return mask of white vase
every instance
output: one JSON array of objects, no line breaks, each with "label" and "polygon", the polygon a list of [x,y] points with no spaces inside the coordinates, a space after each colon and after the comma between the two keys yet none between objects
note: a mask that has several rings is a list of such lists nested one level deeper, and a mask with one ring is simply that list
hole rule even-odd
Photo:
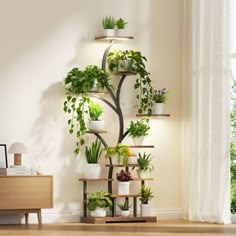
[{"label": "white vase", "polygon": [[104,130],[105,124],[104,120],[97,120],[95,121],[91,120],[90,122],[89,120],[88,127],[88,128],[90,131],[97,132]]},{"label": "white vase", "polygon": [[85,169],[84,172],[84,177],[90,179],[99,179],[101,176],[101,165],[99,164],[87,164]]},{"label": "white vase", "polygon": [[149,177],[149,172],[148,171],[140,170],[138,168],[137,173],[138,177],[144,179]]},{"label": "white vase", "polygon": [[121,37],[126,36],[126,30],[124,29],[117,29],[116,32],[116,36],[117,36]]},{"label": "white vase", "polygon": [[163,114],[164,112],[164,105],[166,104],[162,103],[154,103],[153,106],[152,113],[155,114]]},{"label": "white vase", "polygon": [[138,146],[142,145],[144,138],[144,136],[140,136],[142,137],[132,137],[132,139],[135,145]]},{"label": "white vase", "polygon": [[151,205],[149,204],[141,204],[140,207],[140,213],[142,217],[151,216]]},{"label": "white vase", "polygon": [[94,217],[105,217],[106,215],[106,209],[105,208],[95,207],[97,208],[93,211],[91,211],[91,216]]},{"label": "white vase", "polygon": [[104,36],[109,36],[113,37],[116,36],[116,30],[114,29],[104,29]]},{"label": "white vase", "polygon": [[118,184],[118,195],[129,195],[130,182],[129,181],[125,182],[123,182],[119,181]]},{"label": "white vase", "polygon": [[123,217],[128,217],[130,213],[130,211],[128,210],[121,210],[120,216],[121,215]]},{"label": "white vase", "polygon": [[128,164],[137,164],[137,156],[133,155],[135,156],[129,156],[128,159]]}]

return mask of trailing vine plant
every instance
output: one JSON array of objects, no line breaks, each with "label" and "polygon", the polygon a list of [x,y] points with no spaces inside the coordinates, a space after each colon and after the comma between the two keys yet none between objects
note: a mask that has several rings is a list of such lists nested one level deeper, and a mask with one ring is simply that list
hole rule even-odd
[{"label": "trailing vine plant", "polygon": [[70,117],[68,120],[69,129],[69,133],[71,134],[75,133],[78,139],[74,152],[77,156],[80,150],[80,146],[85,143],[84,136],[87,130],[85,118],[85,114],[88,113],[88,105],[90,100],[89,96],[89,92],[100,91],[108,88],[112,88],[112,86],[109,82],[109,74],[97,66],[95,65],[90,65],[83,70],[79,68],[74,68],[70,71],[69,71],[65,80],[65,88],[67,96],[64,105],[64,111],[70,115]]},{"label": "trailing vine plant", "polygon": [[150,73],[146,71],[145,62],[148,62],[147,61],[146,57],[142,55],[140,51],[127,50],[123,51],[119,50],[115,50],[115,51],[110,52],[107,59],[109,68],[111,72],[119,72],[124,71],[134,73],[139,75],[139,76],[136,80],[134,85],[134,89],[138,89],[139,91],[136,97],[138,99],[139,103],[138,113],[146,113],[150,115],[152,112],[153,98],[152,100],[153,94],[153,92],[152,81],[150,77]]}]

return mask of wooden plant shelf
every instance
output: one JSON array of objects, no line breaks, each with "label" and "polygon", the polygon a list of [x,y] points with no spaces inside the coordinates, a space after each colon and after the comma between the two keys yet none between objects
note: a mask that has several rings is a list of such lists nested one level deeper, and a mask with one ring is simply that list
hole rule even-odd
[{"label": "wooden plant shelf", "polygon": [[114,194],[110,195],[110,198],[118,198],[131,197],[140,197],[140,195],[138,194],[133,194],[123,195]]},{"label": "wooden plant shelf", "polygon": [[95,179],[83,178],[79,178],[79,181],[113,181],[113,179],[111,178],[103,178]]},{"label": "wooden plant shelf", "polygon": [[120,41],[124,40],[127,40],[134,39],[134,37],[130,36],[97,36],[99,37],[95,37],[95,40],[109,41],[112,40],[122,40]]},{"label": "wooden plant shelf", "polygon": [[154,117],[170,117],[170,114],[149,114],[151,115],[147,114],[136,114],[136,117],[143,117],[147,116],[151,117],[149,116]]},{"label": "wooden plant shelf", "polygon": [[140,146],[130,145],[132,146],[129,145],[130,148],[154,148],[154,145],[138,145]]},{"label": "wooden plant shelf", "polygon": [[152,178],[134,178],[129,181],[151,181],[154,179]]},{"label": "wooden plant shelf", "polygon": [[86,131],[86,133],[94,134],[97,133],[107,133],[107,131],[97,131],[89,130],[91,131]]},{"label": "wooden plant shelf", "polygon": [[115,75],[124,76],[122,75],[130,76],[138,74],[134,72],[125,71],[123,72],[116,72],[114,73]]},{"label": "wooden plant shelf", "polygon": [[131,217],[81,217],[81,223],[101,224],[110,223],[121,223],[138,222],[157,222],[157,217],[135,217],[129,216]]},{"label": "wooden plant shelf", "polygon": [[113,165],[107,164],[106,167],[138,167],[138,164],[134,164],[122,165],[116,164],[118,165]]}]

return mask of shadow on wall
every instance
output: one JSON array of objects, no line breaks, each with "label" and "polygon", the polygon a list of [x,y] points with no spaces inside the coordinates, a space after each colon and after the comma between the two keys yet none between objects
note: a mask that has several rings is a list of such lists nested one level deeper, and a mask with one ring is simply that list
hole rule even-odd
[{"label": "shadow on wall", "polygon": [[54,199],[55,205],[59,204],[60,211],[65,211],[72,207],[73,210],[80,208],[78,198],[81,197],[78,192],[80,186],[78,182],[78,171],[83,169],[78,167],[83,163],[81,158],[72,157],[73,153],[75,141],[72,136],[68,132],[67,119],[63,111],[63,104],[65,97],[64,87],[62,82],[56,82],[43,91],[40,101],[39,115],[34,124],[32,130],[32,142],[31,140],[32,153],[34,157],[34,166],[36,169],[39,165],[43,174],[52,174],[54,177]]}]

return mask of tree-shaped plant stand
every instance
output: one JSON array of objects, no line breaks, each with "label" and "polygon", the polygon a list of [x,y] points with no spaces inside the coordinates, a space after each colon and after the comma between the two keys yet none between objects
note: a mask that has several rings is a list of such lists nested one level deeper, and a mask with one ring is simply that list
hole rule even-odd
[{"label": "tree-shaped plant stand", "polygon": [[[156,222],[156,217],[137,217],[137,199],[139,196],[138,194],[122,195],[114,195],[112,187],[113,173],[114,167],[123,167],[123,165],[113,165],[111,156],[109,158],[110,164],[105,166],[109,167],[108,178],[94,179],[88,179],[80,178],[79,180],[83,182],[83,193],[84,211],[82,219],[81,217],[81,222],[86,223],[95,223],[118,222],[131,222],[129,221],[138,222]],[[112,203],[113,201],[112,217],[99,218],[91,217],[87,217],[87,207],[86,203],[87,199],[87,182],[91,182],[98,181],[108,181],[108,191],[111,195]],[[92,97],[97,98],[106,104],[117,114],[119,121],[119,133],[117,141],[117,144],[122,142],[129,132],[124,130],[124,119],[123,114],[120,103],[120,96],[123,83],[127,76],[134,75],[136,73],[126,72],[120,72],[115,74],[121,76],[121,77],[115,92],[110,86],[106,86],[107,91],[111,99],[111,101],[104,98],[98,93],[93,93],[89,95]],[[129,197],[133,198],[133,217],[115,217],[116,211],[116,199],[121,197],[128,199]],[[108,54],[112,46],[116,40],[122,40],[133,39],[133,37],[105,37],[96,37],[95,40],[101,40],[110,41],[109,45],[106,49],[103,56],[102,63],[102,69],[106,72],[106,63]],[[95,135],[102,143],[104,147],[108,147],[107,143],[101,135],[105,131],[97,132],[92,132],[88,131],[87,133],[91,133]],[[143,179],[137,178],[133,181],[140,181],[144,185],[146,180],[152,180],[152,178]],[[155,146],[129,146],[132,148],[152,148]],[[137,165],[126,165],[125,168],[128,171],[130,167],[137,167]]]}]

